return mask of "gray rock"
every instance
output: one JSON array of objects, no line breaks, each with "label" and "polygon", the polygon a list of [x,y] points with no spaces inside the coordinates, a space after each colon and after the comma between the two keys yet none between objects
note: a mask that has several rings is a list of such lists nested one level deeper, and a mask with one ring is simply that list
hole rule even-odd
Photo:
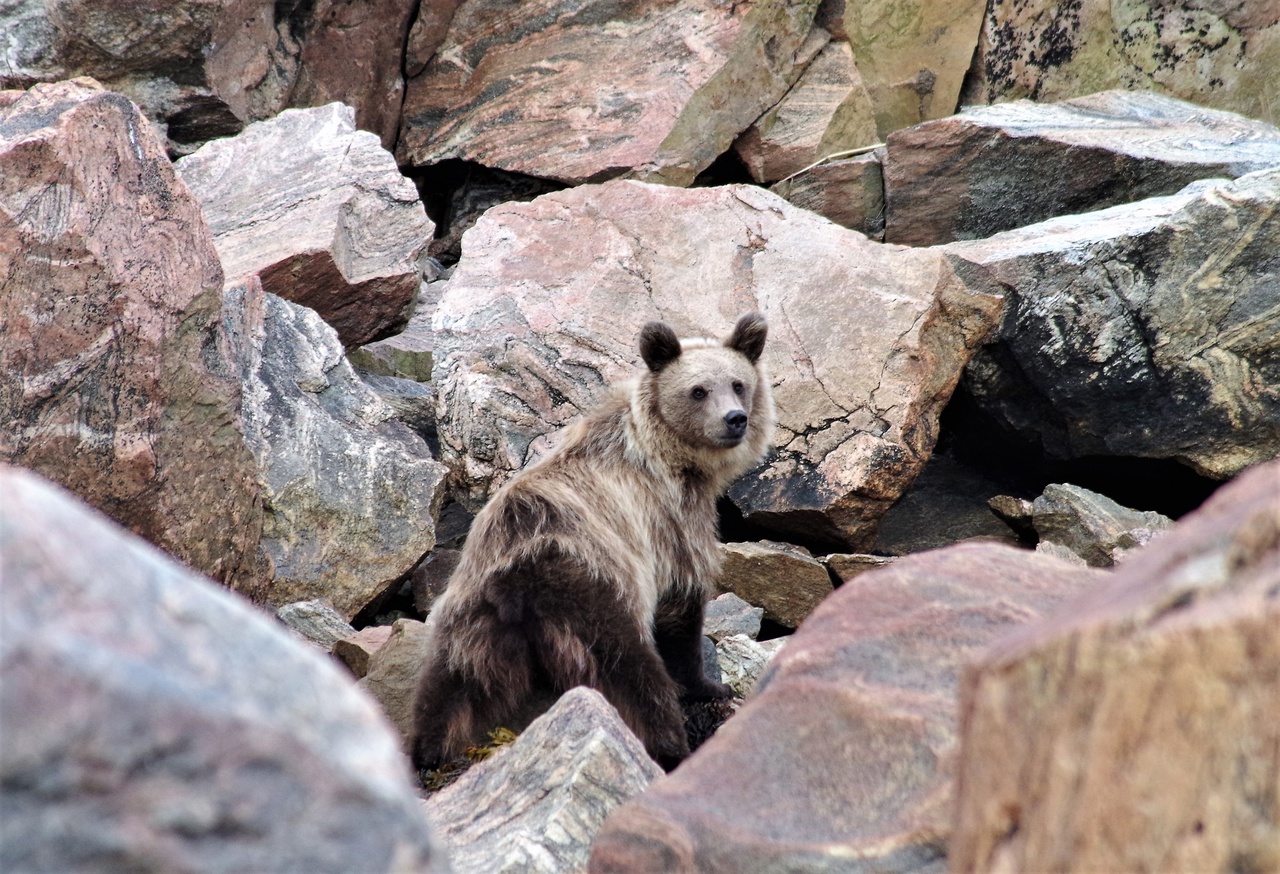
[{"label": "gray rock", "polygon": [[284,625],[304,639],[308,640],[327,652],[339,641],[355,634],[355,629],[322,598],[283,605],[276,612],[276,616]]},{"label": "gray rock", "polygon": [[1280,172],[1279,168],[1225,181],[1202,181],[1175,195],[1053,220],[977,241],[939,247],[970,265],[959,267],[973,285],[1006,289],[1008,304],[1000,334],[970,363],[965,382],[979,405],[1005,427],[1043,445],[1050,457],[1110,455],[1174,459],[1218,480],[1280,454],[1280,264]]},{"label": "gray rock", "polygon": [[711,640],[718,642],[728,635],[741,634],[753,639],[759,634],[764,608],[753,606],[732,592],[727,592],[710,601],[705,608],[704,621],[704,632]]},{"label": "gray rock", "polygon": [[889,242],[924,246],[983,237],[1056,217],[1174,193],[1195,180],[1238,176],[1280,164],[1280,129],[1265,123],[1153,94],[1110,91],[1053,104],[1022,101],[967,109],[958,115],[899,131],[887,137],[884,167],[887,209],[885,239]]},{"label": "gray rock", "polygon": [[716,646],[717,662],[721,676],[721,681],[728,685],[738,698],[746,698],[751,692],[773,653],[759,642],[744,634],[732,634],[721,639]]},{"label": "gray rock", "polygon": [[1172,520],[1156,512],[1135,510],[1124,507],[1101,494],[1070,484],[1050,484],[1032,504],[1033,524],[1042,541],[1052,543],[1067,549],[1084,559],[1092,567],[1109,567],[1126,551],[1146,544],[1158,534],[1174,525]]},{"label": "gray rock", "polygon": [[356,130],[354,110],[337,102],[323,107],[285,111],[271,120],[255,123],[234,137],[213,141],[176,163],[176,170],[202,203],[229,286],[257,272],[266,291],[316,310],[336,331],[346,347],[364,344],[401,330],[410,319],[420,283],[422,258],[434,231],[412,183],[400,174],[394,159],[371,133]]},{"label": "gray rock", "polygon": [[721,544],[724,565],[718,586],[761,608],[766,618],[793,629],[833,590],[833,584],[826,568],[801,547],[768,541],[749,543]]},{"label": "gray rock", "polygon": [[413,705],[422,665],[426,656],[428,643],[428,629],[426,623],[402,617],[392,624],[390,637],[370,656],[364,676],[358,684],[377,701],[390,721],[398,729],[407,750],[413,727]]},{"label": "gray rock", "polygon": [[395,417],[394,411],[360,380],[344,357],[335,332],[312,311],[264,292],[253,277],[225,293],[224,321],[235,346],[245,398],[242,419],[245,438],[260,467],[267,511],[261,545],[274,571],[263,599],[276,605],[318,597],[326,597],[343,617],[351,618],[407,573],[434,545],[434,521],[443,492],[444,468],[432,459],[426,443]]},{"label": "gray rock", "polygon": [[344,671],[233,594],[188,570],[29,472],[0,466],[0,718],[0,868],[6,871],[177,871],[440,872],[447,867],[433,843],[395,738],[370,699],[356,691]]},{"label": "gray rock", "polygon": [[449,852],[455,874],[555,874],[585,870],[591,844],[602,822],[616,807],[640,792],[662,773],[611,706],[598,692],[581,686],[566,693],[548,712],[531,724],[516,740],[425,801],[426,809]]},{"label": "gray rock", "polygon": [[[396,417],[426,441],[429,447],[438,448],[438,433],[436,423],[436,396],[432,386],[414,380],[368,373],[358,369],[359,378],[370,388],[393,410]],[[347,358],[354,366],[356,358],[352,355]]]},{"label": "gray rock", "polygon": [[704,676],[710,681],[716,683],[724,682],[718,661],[717,648],[716,644],[711,638],[704,635],[701,640],[702,646],[703,670]]}]

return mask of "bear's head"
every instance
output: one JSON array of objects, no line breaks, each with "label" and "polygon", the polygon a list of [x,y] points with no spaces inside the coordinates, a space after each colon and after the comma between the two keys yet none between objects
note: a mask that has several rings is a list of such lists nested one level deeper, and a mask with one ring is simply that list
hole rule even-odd
[{"label": "bear's head", "polygon": [[757,453],[763,452],[772,424],[772,407],[764,378],[758,365],[768,332],[764,316],[753,312],[740,316],[730,336],[723,340],[681,339],[663,322],[648,322],[640,332],[639,349],[651,377],[653,413],[683,441],[704,450],[732,450],[747,441]]}]

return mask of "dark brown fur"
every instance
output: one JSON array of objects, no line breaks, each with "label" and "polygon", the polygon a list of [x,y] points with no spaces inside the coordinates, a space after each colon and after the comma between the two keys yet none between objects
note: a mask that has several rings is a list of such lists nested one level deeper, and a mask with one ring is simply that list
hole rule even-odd
[{"label": "dark brown fur", "polygon": [[572,427],[555,453],[513,478],[477,516],[457,570],[431,615],[432,639],[415,706],[414,762],[420,768],[433,767],[462,751],[480,732],[512,716],[539,686],[560,693],[580,684],[597,688],[610,700],[656,760],[669,769],[689,754],[679,701],[727,697],[727,687],[707,681],[702,673],[701,636],[704,604],[719,570],[715,501],[733,479],[760,460],[770,440],[773,415],[769,386],[757,364],[767,332],[763,317],[749,313],[726,341],[678,340],[666,325],[651,322],[641,331],[640,350],[648,369],[635,382],[616,387],[602,406]]}]

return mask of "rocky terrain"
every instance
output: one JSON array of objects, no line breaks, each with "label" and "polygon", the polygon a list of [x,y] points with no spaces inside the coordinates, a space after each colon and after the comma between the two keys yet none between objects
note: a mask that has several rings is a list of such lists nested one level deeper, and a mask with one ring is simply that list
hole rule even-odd
[{"label": "rocky terrain", "polygon": [[[133,5],[17,0],[0,8],[0,870],[224,871],[1280,871],[1280,117],[1280,10],[1265,0],[1227,4],[757,0],[746,2],[199,0]],[[687,712],[694,757],[664,776],[599,693],[573,689],[439,774],[412,774],[402,746],[431,607],[456,563],[472,513],[636,365],[639,326],[660,317],[685,335],[716,336],[753,308],[771,324],[764,359],[778,407],[775,446],[720,502],[725,569],[704,627],[707,670],[740,696],[729,706]]]}]

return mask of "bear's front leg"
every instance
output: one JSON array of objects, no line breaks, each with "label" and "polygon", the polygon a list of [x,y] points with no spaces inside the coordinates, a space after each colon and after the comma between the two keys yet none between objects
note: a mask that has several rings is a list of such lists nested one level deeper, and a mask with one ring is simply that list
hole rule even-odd
[{"label": "bear's front leg", "polygon": [[670,676],[680,686],[682,701],[714,700],[732,698],[733,692],[727,685],[709,680],[704,673],[702,642],[705,605],[700,593],[670,596],[658,606],[655,619],[655,644]]}]

